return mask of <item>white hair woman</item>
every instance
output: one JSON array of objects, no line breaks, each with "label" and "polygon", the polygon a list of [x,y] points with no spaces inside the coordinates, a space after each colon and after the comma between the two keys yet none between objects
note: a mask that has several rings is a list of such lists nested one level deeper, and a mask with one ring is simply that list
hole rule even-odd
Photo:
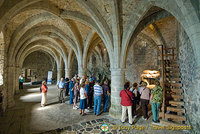
[{"label": "white hair woman", "polygon": [[46,104],[47,90],[48,88],[46,84],[46,81],[43,81],[42,84],[41,89],[42,93],[41,91],[42,97],[41,101],[41,105],[43,108]]}]

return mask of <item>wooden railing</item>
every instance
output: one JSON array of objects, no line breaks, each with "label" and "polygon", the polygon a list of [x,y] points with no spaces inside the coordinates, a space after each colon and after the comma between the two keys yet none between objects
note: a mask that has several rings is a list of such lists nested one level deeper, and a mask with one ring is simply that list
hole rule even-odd
[{"label": "wooden railing", "polygon": [[164,46],[162,45],[158,45],[161,58],[160,61],[161,59],[161,78],[162,76],[161,82],[161,86],[163,89],[163,98],[162,109],[161,107],[162,111],[162,119],[166,118],[165,117],[165,95],[166,97],[165,92],[166,94],[165,89],[165,64],[164,59],[165,61],[164,56]]}]

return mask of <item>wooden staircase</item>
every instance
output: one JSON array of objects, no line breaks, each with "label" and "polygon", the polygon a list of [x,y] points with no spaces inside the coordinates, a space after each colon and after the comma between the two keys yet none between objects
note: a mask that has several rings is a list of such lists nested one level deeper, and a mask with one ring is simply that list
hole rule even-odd
[{"label": "wooden staircase", "polygon": [[160,58],[164,61],[162,63],[165,65],[162,65],[163,84],[164,90],[162,112],[160,115],[161,118],[162,116],[162,120],[160,122],[161,124],[170,125],[184,125],[186,120],[185,113],[184,104],[183,97],[184,99],[183,93],[181,79],[181,75],[179,66],[175,52],[175,48],[165,48],[165,50],[162,46],[162,58]]}]

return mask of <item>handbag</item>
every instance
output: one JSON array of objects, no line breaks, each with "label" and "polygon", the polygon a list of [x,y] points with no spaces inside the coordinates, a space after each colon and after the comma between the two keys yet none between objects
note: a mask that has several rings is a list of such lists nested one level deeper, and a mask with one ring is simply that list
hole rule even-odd
[{"label": "handbag", "polygon": [[125,91],[132,103],[134,103],[134,99],[130,97],[126,90],[124,88]]}]

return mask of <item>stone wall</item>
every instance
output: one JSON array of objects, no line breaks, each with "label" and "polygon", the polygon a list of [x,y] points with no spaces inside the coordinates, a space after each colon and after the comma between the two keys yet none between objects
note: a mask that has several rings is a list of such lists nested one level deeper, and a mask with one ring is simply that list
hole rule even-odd
[{"label": "stone wall", "polygon": [[186,112],[187,122],[188,124],[192,125],[193,129],[196,133],[200,133],[200,122],[199,124],[200,116],[200,110],[199,103],[200,105],[200,100],[199,98],[200,94],[198,90],[199,87],[195,87],[197,81],[196,79],[198,76],[198,80],[199,78],[196,67],[194,53],[193,49],[191,45],[189,38],[182,27],[180,25],[179,32],[178,37],[177,35],[178,40],[177,44],[179,48],[179,52],[178,58],[179,56],[179,62],[181,70],[182,87],[184,91],[184,99]]},{"label": "stone wall", "polygon": [[75,56],[72,62],[72,66],[71,71],[72,69],[71,74],[73,76],[78,73],[78,62],[76,57]]},{"label": "stone wall", "polygon": [[136,82],[140,82],[141,80],[141,74],[142,74],[144,70],[148,70],[150,69],[154,70],[158,70],[157,61],[157,49],[155,49],[152,45],[140,40],[131,46],[129,50],[126,65],[126,71],[125,76],[126,74],[126,80],[130,81],[132,83]]},{"label": "stone wall", "polygon": [[47,79],[48,71],[52,71],[53,69],[53,79],[56,79],[57,75],[56,63],[54,62],[53,58],[46,54],[42,52],[33,52],[33,53],[26,57],[26,58],[23,64],[23,69],[31,69],[31,81],[47,80],[45,79]]},{"label": "stone wall", "polygon": [[103,60],[101,64],[99,60],[98,62],[98,59],[93,55],[92,54],[90,58],[89,58],[87,70],[87,75],[89,76],[93,75],[91,74],[94,73],[95,77],[100,80],[107,79],[111,80],[109,79],[111,79],[110,65],[109,61],[108,56],[107,54],[104,54],[102,58],[104,58],[101,60]]}]

